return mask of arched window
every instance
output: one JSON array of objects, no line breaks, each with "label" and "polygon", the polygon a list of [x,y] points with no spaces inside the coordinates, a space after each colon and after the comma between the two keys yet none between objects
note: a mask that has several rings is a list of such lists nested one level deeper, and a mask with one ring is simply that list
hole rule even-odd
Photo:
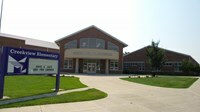
[{"label": "arched window", "polygon": [[80,41],[80,48],[91,48],[104,49],[105,47],[105,41],[103,39],[91,38],[81,38]]},{"label": "arched window", "polygon": [[111,50],[119,51],[119,47],[116,45],[110,42],[108,42],[108,49]]},{"label": "arched window", "polygon": [[73,48],[77,48],[77,40],[73,40],[69,42],[64,45],[65,50],[66,49]]}]

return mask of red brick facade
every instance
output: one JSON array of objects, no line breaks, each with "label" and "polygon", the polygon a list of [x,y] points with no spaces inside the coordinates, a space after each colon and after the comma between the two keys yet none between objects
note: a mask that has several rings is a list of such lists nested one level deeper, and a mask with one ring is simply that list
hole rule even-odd
[{"label": "red brick facade", "polygon": [[[151,67],[149,63],[148,64],[148,60],[146,52],[147,47],[143,47],[145,48],[140,49],[129,54],[124,56],[123,58],[124,60],[124,69],[128,70],[129,72],[136,73],[147,73],[151,72]],[[184,54],[183,54],[176,52],[164,49],[163,49],[165,52],[165,60],[166,60],[165,64],[160,71],[160,72],[167,73],[174,73],[178,74],[183,72],[180,69],[181,64],[183,60],[189,60],[194,64],[198,64],[191,56]]]},{"label": "red brick facade", "polygon": [[[111,42],[119,47],[119,55],[118,66],[119,66],[117,71],[109,71],[109,73],[122,73],[123,69],[123,48],[127,46],[127,45],[118,40],[119,39],[114,38],[110,35],[98,28],[94,26],[90,26],[92,27],[89,27],[80,31],[63,38],[60,39],[56,41],[57,44],[60,48],[61,63],[60,64],[62,73],[63,72],[75,72],[75,59],[73,59],[73,68],[71,69],[64,69],[64,54],[65,50],[64,45],[69,42],[73,40],[77,40],[77,49],[81,48],[80,47],[80,39],[83,38],[94,38],[101,39],[105,41],[105,50],[108,49],[108,42]],[[105,63],[106,65],[105,59],[99,59],[99,60],[101,64],[100,71],[96,73],[105,73]],[[82,73],[83,71],[83,59],[79,59],[79,73]]]}]

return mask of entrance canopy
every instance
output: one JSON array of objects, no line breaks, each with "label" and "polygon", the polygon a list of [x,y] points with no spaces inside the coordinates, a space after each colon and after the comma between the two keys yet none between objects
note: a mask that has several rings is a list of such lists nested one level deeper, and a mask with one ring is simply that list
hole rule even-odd
[{"label": "entrance canopy", "polygon": [[107,59],[118,60],[119,58],[119,52],[114,51],[112,50],[96,49],[95,49],[80,48],[76,49],[66,49],[65,51],[64,58],[78,58],[93,59]]}]

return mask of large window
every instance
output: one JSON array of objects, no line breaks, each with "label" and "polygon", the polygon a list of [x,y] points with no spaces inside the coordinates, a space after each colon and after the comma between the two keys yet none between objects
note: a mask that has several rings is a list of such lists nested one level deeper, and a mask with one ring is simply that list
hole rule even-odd
[{"label": "large window", "polygon": [[105,47],[105,41],[101,39],[93,38],[81,38],[80,41],[80,48],[91,48],[104,49]]},{"label": "large window", "polygon": [[71,48],[77,48],[77,40],[73,40],[69,42],[64,45],[65,50],[66,49]]},{"label": "large window", "polygon": [[144,63],[138,63],[139,71],[144,71],[145,70]]},{"label": "large window", "polygon": [[101,39],[96,39],[96,48],[105,49],[105,41]]},{"label": "large window", "polygon": [[118,61],[116,60],[111,60],[110,63],[110,70],[118,70]]},{"label": "large window", "polygon": [[181,72],[181,69],[180,68],[182,64],[180,63],[182,62],[175,62],[171,61],[173,62],[165,62],[164,66],[167,67],[174,67],[174,72]]},{"label": "large window", "polygon": [[112,50],[119,51],[119,47],[116,45],[110,42],[108,42],[108,49]]},{"label": "large window", "polygon": [[64,69],[72,69],[73,67],[73,59],[65,59],[64,62]]},{"label": "large window", "polygon": [[182,66],[181,62],[178,62],[174,63],[174,71],[177,72],[181,72],[181,66]]},{"label": "large window", "polygon": [[134,67],[138,68],[138,71],[145,71],[145,67],[144,62],[124,62],[124,68],[125,70],[129,70],[130,68],[134,68]]}]

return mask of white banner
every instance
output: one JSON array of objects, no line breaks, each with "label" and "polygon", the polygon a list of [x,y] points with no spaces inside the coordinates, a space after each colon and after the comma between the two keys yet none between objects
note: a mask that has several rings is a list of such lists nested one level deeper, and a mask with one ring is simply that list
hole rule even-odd
[{"label": "white banner", "polygon": [[54,60],[42,59],[29,58],[28,74],[57,74],[58,72],[58,60]]}]

